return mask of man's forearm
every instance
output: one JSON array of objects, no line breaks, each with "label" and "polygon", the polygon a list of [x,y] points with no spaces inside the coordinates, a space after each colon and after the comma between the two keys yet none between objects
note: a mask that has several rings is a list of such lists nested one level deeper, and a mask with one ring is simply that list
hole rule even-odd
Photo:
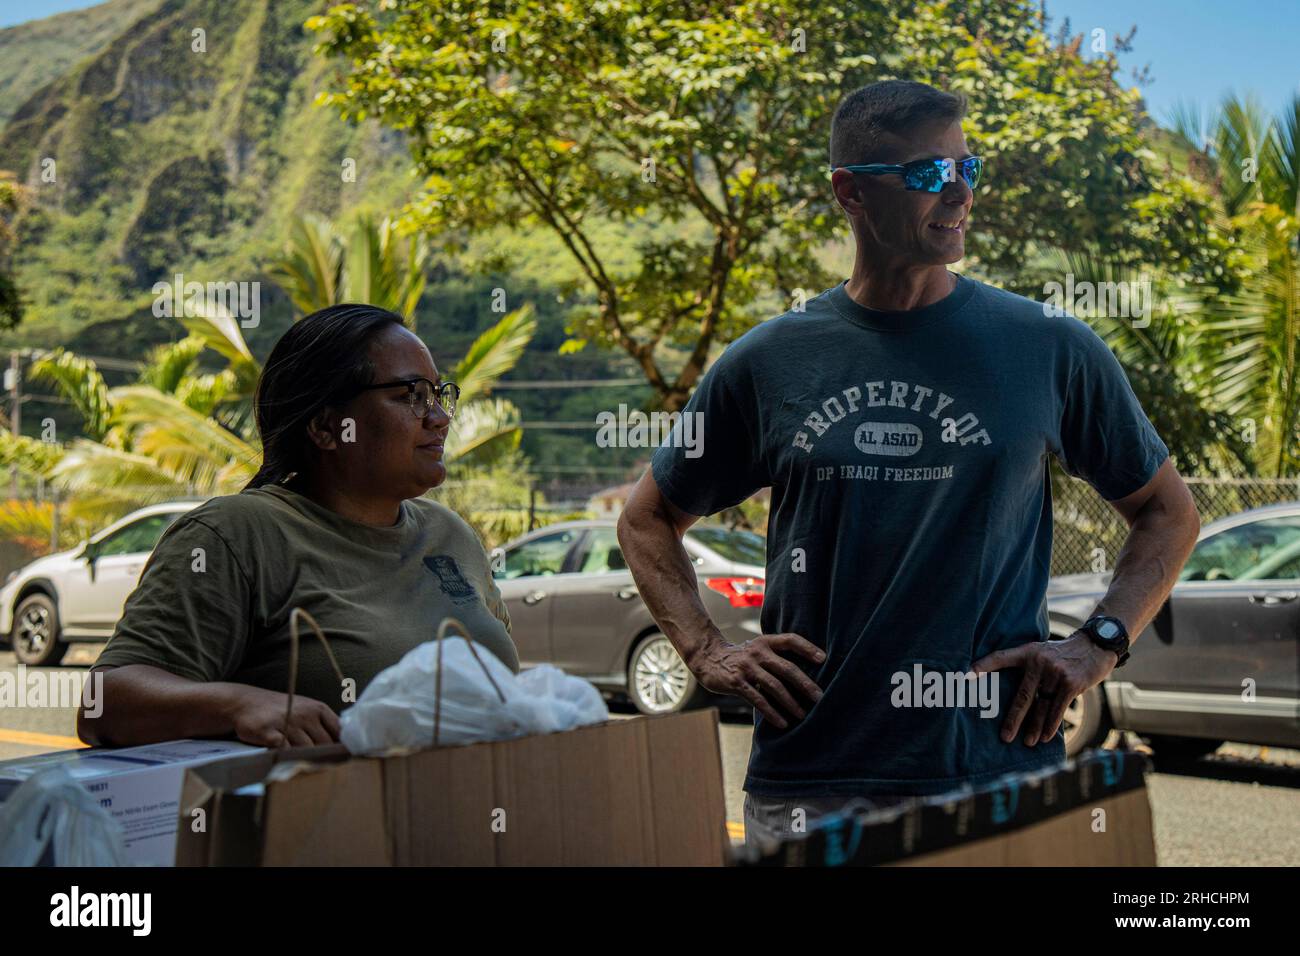
[{"label": "man's forearm", "polygon": [[642,598],[655,621],[689,666],[695,656],[713,643],[723,641],[721,633],[708,615],[699,594],[697,577],[688,553],[668,516],[648,509],[628,509],[617,527],[620,545]]},{"label": "man's forearm", "polygon": [[1161,496],[1149,500],[1134,520],[1117,560],[1116,567],[1107,591],[1094,613],[1115,617],[1124,623],[1133,642],[1156,615],[1171,591],[1183,566],[1194,547],[1199,529],[1199,519],[1188,495],[1185,499]]}]

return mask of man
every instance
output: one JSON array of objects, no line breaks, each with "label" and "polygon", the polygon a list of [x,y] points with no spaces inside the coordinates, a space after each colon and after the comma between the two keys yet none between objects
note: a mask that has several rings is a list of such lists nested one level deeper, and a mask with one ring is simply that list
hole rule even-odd
[{"label": "man", "polygon": [[[833,117],[830,150],[833,195],[851,224],[857,253],[850,279],[740,337],[709,369],[685,410],[703,430],[702,455],[665,442],[631,495],[618,525],[621,547],[648,606],[703,688],[748,699],[755,708],[754,739],[745,785],[747,840],[764,843],[853,800],[874,803],[945,792],[1063,760],[1062,718],[1069,701],[1110,674],[1161,606],[1196,539],[1199,523],[1190,495],[1108,348],[1084,322],[946,270],[961,258],[981,163],[968,152],[961,126],[964,100],[920,83],[886,80],[849,94]],[[1086,628],[1049,643],[1045,600],[1051,545],[1049,455],[1094,486],[1131,527],[1107,593]],[[772,488],[762,636],[739,646],[725,643],[700,601],[682,535],[697,518],[733,506],[766,485]]]}]

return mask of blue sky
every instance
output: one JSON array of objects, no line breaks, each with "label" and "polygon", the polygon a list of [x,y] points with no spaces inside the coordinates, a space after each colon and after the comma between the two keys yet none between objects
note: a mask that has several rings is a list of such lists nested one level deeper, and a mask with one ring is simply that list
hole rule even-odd
[{"label": "blue sky", "polygon": [[1217,106],[1228,92],[1255,93],[1269,113],[1276,115],[1300,88],[1300,2],[1292,0],[1046,0],[1053,31],[1068,16],[1072,34],[1084,34],[1084,50],[1088,49],[1092,28],[1105,28],[1108,40],[1136,25],[1133,53],[1119,56],[1124,70],[1119,78],[1130,86],[1129,70],[1149,64],[1152,83],[1141,89],[1153,117],[1166,122],[1169,109],[1181,99],[1192,101],[1207,109]]},{"label": "blue sky", "polygon": [[[1155,118],[1165,122],[1170,107],[1183,98],[1207,108],[1216,106],[1227,92],[1255,93],[1270,113],[1277,113],[1300,87],[1300,3],[1295,0],[1047,0],[1048,10],[1056,25],[1068,15],[1073,33],[1085,33],[1085,50],[1093,27],[1105,28],[1108,40],[1136,25],[1135,52],[1120,57],[1125,70],[1149,64],[1154,82],[1142,91]],[[0,27],[92,4],[82,0],[0,0]]]},{"label": "blue sky", "polygon": [[93,0],[0,0],[0,27],[10,26],[33,19],[38,19],[61,12],[97,5]]}]

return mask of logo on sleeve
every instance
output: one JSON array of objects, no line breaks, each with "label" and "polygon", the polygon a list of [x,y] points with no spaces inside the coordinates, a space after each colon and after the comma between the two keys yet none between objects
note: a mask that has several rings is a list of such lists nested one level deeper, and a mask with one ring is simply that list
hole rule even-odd
[{"label": "logo on sleeve", "polygon": [[441,588],[453,602],[460,603],[477,598],[477,594],[473,586],[463,575],[455,559],[448,555],[431,555],[423,558],[423,563],[438,578]]}]

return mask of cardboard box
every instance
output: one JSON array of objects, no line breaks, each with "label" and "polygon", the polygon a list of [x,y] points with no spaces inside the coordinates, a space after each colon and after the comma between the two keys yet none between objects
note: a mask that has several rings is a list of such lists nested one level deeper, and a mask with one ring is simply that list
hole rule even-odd
[{"label": "cardboard box", "polygon": [[[1002,835],[952,847],[946,850],[914,856],[888,865],[917,866],[1156,866],[1156,859],[1149,801],[1145,787],[1102,799],[1091,805],[1078,807]],[[1094,810],[1105,811],[1107,829],[1102,832],[1092,831]]]},{"label": "cardboard box", "polygon": [[195,768],[187,774],[181,805],[183,821],[197,809],[206,813],[206,833],[182,826],[176,857],[179,865],[723,865],[728,849],[716,709],[612,721],[560,733],[351,759],[337,752],[286,752],[237,757]]},{"label": "cardboard box", "polygon": [[766,856],[749,847],[737,853],[740,865],[783,866],[899,865],[906,866],[1155,866],[1156,860],[1151,814],[1145,784],[1150,761],[1138,752],[1095,750],[1047,771],[1005,776],[989,786],[921,799],[884,811],[866,812],[818,821],[804,837],[786,842]]},{"label": "cardboard box", "polygon": [[174,860],[177,814],[185,769],[238,754],[262,752],[257,748],[234,741],[204,740],[182,740],[165,743],[114,749],[83,749],[54,752],[0,763],[0,802],[30,776],[53,766],[64,766],[123,826],[128,864],[171,866]]},{"label": "cardboard box", "polygon": [[189,769],[185,776],[180,799],[175,862],[177,866],[327,865],[388,866],[392,859],[381,812],[383,793],[379,764],[371,760],[352,760],[345,747],[335,744],[242,754]]}]

